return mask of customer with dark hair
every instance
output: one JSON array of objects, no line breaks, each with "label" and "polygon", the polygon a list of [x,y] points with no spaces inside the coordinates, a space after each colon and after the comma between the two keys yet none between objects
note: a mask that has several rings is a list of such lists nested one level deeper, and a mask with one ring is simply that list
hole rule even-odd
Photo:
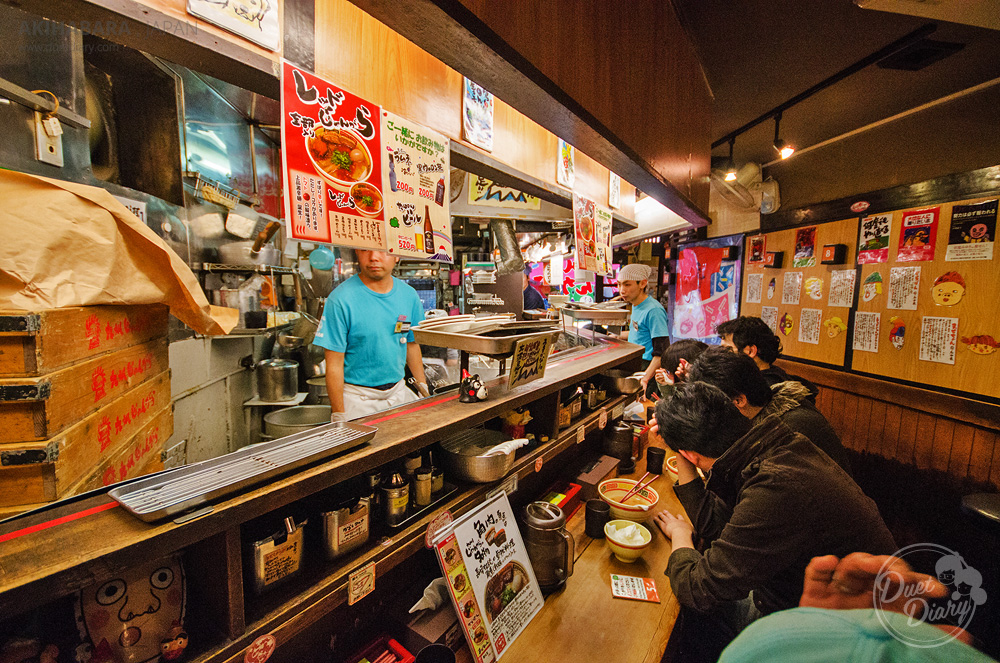
[{"label": "customer with dark hair", "polygon": [[716,333],[720,336],[722,346],[727,347],[737,352],[749,355],[755,362],[770,385],[791,380],[798,381],[807,387],[811,393],[813,402],[819,389],[807,379],[791,375],[773,364],[781,356],[782,346],[780,339],[760,317],[741,316],[721,323],[716,328]]},{"label": "customer with dark hair", "polygon": [[769,387],[763,375],[751,357],[745,354],[737,354],[721,347],[713,347],[700,354],[688,371],[688,379],[706,382],[719,388],[731,399],[741,413],[756,425],[771,415],[777,415],[794,432],[802,434],[827,454],[849,474],[851,473],[848,455],[834,429],[809,399],[811,393],[805,386],[794,380],[778,383]]},{"label": "customer with dark hair", "polygon": [[[665,511],[656,514],[655,523],[673,544],[666,571],[674,594],[685,610],[680,638],[683,660],[715,660],[725,644],[756,616],[796,606],[802,593],[804,571],[811,558],[828,554],[843,556],[855,551],[886,555],[897,549],[874,503],[839,466],[802,436],[791,431],[776,415],[753,427],[722,390],[702,382],[679,383],[672,398],[659,402],[654,413],[661,437],[678,452],[678,481],[674,491],[694,525]],[[696,472],[699,468],[709,476],[707,486]]]},{"label": "customer with dark hair", "polygon": [[689,365],[703,352],[709,347],[705,342],[692,339],[682,339],[671,344],[663,351],[659,368],[654,373],[658,388],[661,397],[666,398],[672,394],[675,383],[683,381]]}]

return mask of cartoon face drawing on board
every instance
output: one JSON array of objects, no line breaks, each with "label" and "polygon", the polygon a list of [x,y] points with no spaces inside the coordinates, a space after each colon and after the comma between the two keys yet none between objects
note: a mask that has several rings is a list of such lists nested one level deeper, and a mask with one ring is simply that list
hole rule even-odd
[{"label": "cartoon face drawing on board", "polygon": [[117,663],[142,663],[160,660],[161,654],[165,660],[175,660],[181,656],[187,644],[187,635],[183,628],[185,605],[185,579],[179,557],[170,557],[138,565],[112,579],[92,585],[79,593],[76,606],[78,628],[82,639],[92,644],[93,660],[105,660]]},{"label": "cartoon face drawing on board", "polygon": [[903,320],[896,316],[893,316],[889,319],[891,326],[889,334],[891,342],[894,348],[898,350],[902,349],[905,338],[905,324]]},{"label": "cartoon face drawing on board", "polygon": [[991,335],[978,335],[970,337],[961,337],[962,343],[966,344],[969,350],[975,354],[986,355],[994,353],[1000,346],[1000,342],[997,342]]},{"label": "cartoon face drawing on board", "polygon": [[792,316],[787,312],[782,315],[782,316],[779,322],[779,329],[783,335],[789,335],[793,329],[794,323]]},{"label": "cartoon face drawing on board", "polygon": [[776,279],[772,278],[769,282],[767,289],[767,296],[768,300],[773,299],[776,287]]},{"label": "cartoon face drawing on board", "polygon": [[967,243],[973,243],[988,242],[993,241],[989,235],[989,227],[984,223],[971,223],[964,226],[962,233],[962,239]]},{"label": "cartoon face drawing on board", "polygon": [[811,277],[805,280],[805,289],[810,298],[817,300],[823,299],[823,280],[816,277]]},{"label": "cartoon face drawing on board", "polygon": [[932,298],[936,304],[944,306],[952,306],[958,304],[964,296],[966,285],[964,279],[958,272],[950,271],[938,277],[934,282],[932,289]]},{"label": "cartoon face drawing on board", "polygon": [[866,278],[863,285],[862,297],[863,301],[868,302],[875,298],[877,296],[882,293],[882,278],[879,272],[874,272]]},{"label": "cartoon face drawing on board", "polygon": [[826,327],[829,338],[834,338],[847,329],[847,326],[840,317],[836,316],[826,320],[823,324]]}]

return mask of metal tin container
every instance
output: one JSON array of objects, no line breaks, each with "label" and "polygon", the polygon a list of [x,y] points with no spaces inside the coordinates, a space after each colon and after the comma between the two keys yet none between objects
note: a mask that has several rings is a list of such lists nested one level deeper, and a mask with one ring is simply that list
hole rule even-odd
[{"label": "metal tin container", "polygon": [[370,532],[370,510],[371,506],[369,498],[361,498],[352,506],[348,506],[321,513],[323,532],[323,544],[327,559],[332,560],[339,556],[356,549],[368,541]]},{"label": "metal tin container", "polygon": [[413,480],[414,490],[414,501],[415,505],[421,507],[429,505],[431,501],[432,487],[432,469],[429,467],[421,467],[415,471]]},{"label": "metal tin container", "polygon": [[300,572],[302,563],[304,530],[307,520],[296,525],[292,518],[285,518],[286,530],[253,543],[252,548],[254,590],[259,594],[283,583]]},{"label": "metal tin container", "polygon": [[258,389],[258,394],[261,400],[268,402],[280,402],[292,400],[296,397],[298,389],[298,362],[282,359],[266,359],[257,363],[256,370]]}]

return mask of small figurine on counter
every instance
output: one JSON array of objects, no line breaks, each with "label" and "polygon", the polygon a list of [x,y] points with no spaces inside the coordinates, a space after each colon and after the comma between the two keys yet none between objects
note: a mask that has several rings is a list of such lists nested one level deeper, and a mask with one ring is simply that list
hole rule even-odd
[{"label": "small figurine on counter", "polygon": [[463,378],[461,384],[459,401],[465,403],[473,403],[486,400],[488,396],[488,390],[480,378],[479,374],[470,375],[468,372],[463,371]]}]

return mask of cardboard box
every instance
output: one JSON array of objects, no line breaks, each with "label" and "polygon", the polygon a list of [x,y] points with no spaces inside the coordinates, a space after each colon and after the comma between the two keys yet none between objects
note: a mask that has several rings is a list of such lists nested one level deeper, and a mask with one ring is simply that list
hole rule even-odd
[{"label": "cardboard box", "polygon": [[581,488],[578,494],[583,502],[598,497],[597,489],[599,484],[603,481],[614,477],[620,459],[605,455],[584,466],[573,482],[579,484]]}]

